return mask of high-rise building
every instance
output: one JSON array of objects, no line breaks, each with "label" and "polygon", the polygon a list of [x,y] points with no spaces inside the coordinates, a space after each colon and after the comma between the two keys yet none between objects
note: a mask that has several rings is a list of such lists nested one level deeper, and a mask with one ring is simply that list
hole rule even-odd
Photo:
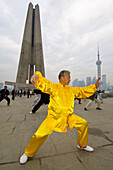
[{"label": "high-rise building", "polygon": [[91,83],[91,77],[86,77],[86,86],[89,86]]},{"label": "high-rise building", "polygon": [[107,90],[107,89],[106,76],[107,75],[102,75],[102,90]]},{"label": "high-rise building", "polygon": [[78,79],[75,79],[72,83],[73,88],[74,87],[77,87],[78,85]]},{"label": "high-rise building", "polygon": [[97,69],[97,78],[99,78],[100,77],[101,79],[101,63],[102,63],[100,59],[99,48],[98,46],[98,53],[97,57],[98,55],[98,60],[96,61]]},{"label": "high-rise building", "polygon": [[85,87],[85,83],[82,79],[82,81],[78,81],[78,79],[76,79],[72,82],[72,86],[75,87]]},{"label": "high-rise building", "polygon": [[96,82],[96,77],[95,75],[92,79],[92,84],[95,84]]}]

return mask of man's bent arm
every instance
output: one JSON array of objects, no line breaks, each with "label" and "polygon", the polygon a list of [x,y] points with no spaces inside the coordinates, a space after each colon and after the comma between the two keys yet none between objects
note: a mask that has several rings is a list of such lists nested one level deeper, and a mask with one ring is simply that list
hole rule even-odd
[{"label": "man's bent arm", "polygon": [[99,77],[96,82],[95,85],[97,89],[101,83],[102,82],[98,82],[100,81],[100,77]]},{"label": "man's bent arm", "polygon": [[73,91],[75,98],[84,98],[85,99],[89,97],[94,94],[97,89],[96,88],[95,84],[93,85],[91,84],[90,86],[82,87],[72,87],[73,89]]},{"label": "man's bent arm", "polygon": [[33,83],[35,86],[35,87],[45,93],[47,93],[51,95],[53,92],[53,83],[42,76],[42,74],[38,71],[37,70],[33,76],[32,76],[30,80],[32,84]]},{"label": "man's bent arm", "polygon": [[74,87],[74,94],[76,98],[84,98],[84,99],[89,97],[93,95],[94,94],[101,83],[100,81],[99,83],[100,78],[101,77],[99,77],[96,82],[95,84],[92,84],[88,86],[84,87]]}]

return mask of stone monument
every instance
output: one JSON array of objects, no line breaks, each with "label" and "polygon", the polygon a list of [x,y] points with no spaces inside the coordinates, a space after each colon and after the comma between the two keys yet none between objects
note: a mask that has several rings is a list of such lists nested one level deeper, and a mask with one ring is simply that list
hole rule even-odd
[{"label": "stone monument", "polygon": [[34,73],[37,70],[41,72],[43,76],[45,76],[44,65],[43,55],[42,42],[41,32],[40,15],[39,8],[38,4],[37,4],[34,9],[32,3],[30,3],[28,9],[25,26],[23,38],[22,45],[21,49],[20,58],[17,75],[16,80],[16,84],[26,84],[26,80],[28,85],[29,83],[30,85],[30,78]]},{"label": "stone monument", "polygon": [[30,77],[33,75],[35,71],[39,71],[41,72],[43,76],[45,76],[44,65],[43,53],[42,42],[41,32],[40,15],[38,3],[34,9],[32,3],[29,3],[26,20],[24,32],[22,44],[20,55],[20,59],[18,67],[17,77],[16,78],[16,82],[13,82],[5,81],[5,85],[8,85],[15,86],[16,90],[17,89],[23,88],[21,89],[29,88],[34,88],[34,85],[30,83]]}]

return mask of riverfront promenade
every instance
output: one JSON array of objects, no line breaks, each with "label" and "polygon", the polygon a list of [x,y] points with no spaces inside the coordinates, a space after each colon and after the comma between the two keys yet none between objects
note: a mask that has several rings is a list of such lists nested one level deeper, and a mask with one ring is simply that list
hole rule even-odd
[{"label": "riverfront promenade", "polygon": [[53,132],[33,158],[31,158],[26,164],[22,165],[19,164],[19,157],[23,154],[25,146],[27,145],[31,137],[45,118],[47,114],[47,106],[43,105],[35,114],[29,114],[32,107],[30,106],[33,101],[35,97],[34,96],[30,98],[25,97],[19,98],[21,97],[16,97],[15,101],[11,101],[11,105],[9,106],[6,105],[6,101],[4,99],[0,104],[0,170],[113,170],[113,98],[105,98],[102,107],[101,111],[95,109],[97,105],[94,102],[91,106],[88,111],[84,111],[84,108],[88,101],[82,100],[82,104],[78,104],[78,101],[75,101],[76,104],[75,109],[75,113],[80,116],[87,120],[89,124],[89,145],[93,147],[96,150],[92,153],[77,149],[76,145],[77,141],[77,132],[75,128],[71,131],[68,127],[67,133],[61,133]]}]

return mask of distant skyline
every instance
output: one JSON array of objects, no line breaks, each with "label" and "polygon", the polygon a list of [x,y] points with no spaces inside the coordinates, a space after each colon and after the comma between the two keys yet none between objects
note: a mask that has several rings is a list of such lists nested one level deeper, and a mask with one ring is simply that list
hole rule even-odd
[{"label": "distant skyline", "polygon": [[107,79],[107,84],[109,81],[112,86],[113,84],[113,20],[113,0],[108,0],[104,2],[101,0],[97,0],[93,1],[89,0],[59,0],[55,1],[51,0],[27,0],[25,1],[21,0],[17,1],[11,0],[0,0],[0,65],[0,82],[9,81],[16,81],[16,77],[19,60],[22,41],[24,30],[25,22],[28,6],[30,2],[34,5],[39,4],[40,9],[40,13],[42,33],[43,52],[44,56],[45,69],[46,77],[53,82],[58,82],[57,78],[58,74],[61,70],[66,69],[71,71],[72,79],[71,83],[77,78],[86,82],[86,77],[92,77],[97,76],[97,68],[96,64],[98,51],[98,45],[99,43],[100,59],[102,61],[101,68],[101,75],[105,74]]}]

